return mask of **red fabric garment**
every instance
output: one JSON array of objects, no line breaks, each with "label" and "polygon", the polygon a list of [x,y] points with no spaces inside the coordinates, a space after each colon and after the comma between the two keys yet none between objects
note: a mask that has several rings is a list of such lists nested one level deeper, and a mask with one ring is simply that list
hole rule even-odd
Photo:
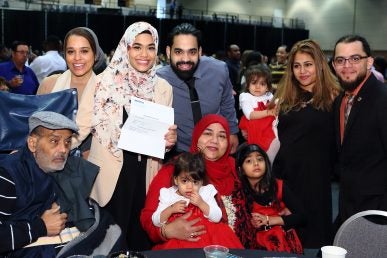
[{"label": "red fabric garment", "polygon": [[[158,206],[160,190],[163,186],[167,188],[171,186],[171,180],[173,173],[173,165],[164,165],[154,178],[150,184],[145,203],[145,205],[141,213],[140,221],[144,229],[148,234],[150,238],[155,244],[163,241],[160,234],[160,228],[153,225],[151,217],[156,210]],[[218,203],[222,210],[222,222],[226,223],[228,222],[226,213],[222,201],[220,200],[220,196],[225,195],[230,195],[234,188],[234,184],[237,179],[235,167],[235,162],[233,158],[229,157],[230,147],[228,147],[227,151],[221,158],[216,161],[206,161],[207,175],[210,183],[214,185],[218,192],[216,196]],[[190,151],[195,152],[198,150],[197,145],[198,140],[202,133],[210,124],[219,123],[224,127],[229,142],[230,133],[227,120],[219,115],[211,114],[203,117],[196,125],[193,131],[192,142],[195,143],[191,145]],[[192,216],[192,220],[196,217]]]},{"label": "red fabric garment", "polygon": [[256,236],[258,247],[270,251],[284,252],[302,254],[303,250],[301,243],[294,229],[290,229],[286,231],[280,226],[275,226],[270,228],[270,230],[266,230],[258,231]]},{"label": "red fabric garment", "polygon": [[[282,226],[273,226],[268,229],[264,229],[256,231],[256,240],[259,248],[265,249],[269,251],[274,251],[296,253],[302,254],[303,252],[302,246],[300,241],[295,231],[286,232]],[[255,202],[253,204],[253,213],[258,213],[270,216],[278,216],[279,212],[285,208],[285,205],[282,200],[282,190],[283,180],[277,180],[278,190],[277,197],[280,203],[279,208],[272,204],[269,206],[264,206],[259,204]]]},{"label": "red fabric garment", "polygon": [[216,161],[212,161],[206,160],[207,175],[209,179],[210,183],[214,185],[220,195],[230,195],[234,188],[234,184],[238,177],[237,178],[235,167],[235,162],[233,158],[229,156],[231,147],[229,142],[230,136],[230,132],[228,123],[226,119],[219,115],[214,114],[210,114],[203,117],[196,125],[193,131],[192,140],[192,144],[189,151],[194,152],[199,150],[197,144],[199,138],[205,129],[211,124],[215,123],[219,123],[222,125],[226,132],[228,143],[228,148],[225,154],[221,158]]},{"label": "red fabric garment", "polygon": [[[239,124],[239,129],[247,131],[248,137],[247,142],[250,144],[256,144],[266,151],[269,149],[270,145],[274,139],[275,135],[272,126],[273,122],[276,118],[273,116],[268,116],[263,118],[257,119],[253,119],[249,120],[243,115]],[[257,107],[253,111],[261,111],[267,109],[267,105],[261,101],[257,103]]]},{"label": "red fabric garment", "polygon": [[219,115],[214,114],[210,114],[205,116],[204,116],[195,126],[193,130],[190,152],[194,152],[199,151],[197,144],[200,137],[205,129],[210,125],[216,123],[218,123],[222,125],[226,133],[228,144],[228,148],[225,154],[221,158],[214,162],[218,164],[218,166],[222,166],[226,160],[228,160],[231,148],[230,143],[230,131],[229,126],[227,120],[223,117]]},{"label": "red fabric garment", "polygon": [[238,180],[237,178],[235,166],[235,161],[233,157],[228,157],[228,159],[221,165],[215,162],[210,161],[206,160],[207,174],[209,180],[215,187],[220,195],[230,195],[234,188],[235,181]]},{"label": "red fabric garment", "polygon": [[242,116],[239,123],[239,127],[242,131],[243,130],[247,131],[248,129],[248,124],[249,120],[247,119],[245,115],[242,115]]},{"label": "red fabric garment", "polygon": [[251,214],[247,211],[246,206],[246,198],[243,192],[242,187],[240,182],[238,182],[232,195],[232,201],[235,208],[235,215],[236,219],[233,225],[233,228],[236,234],[246,249],[256,249],[257,245],[255,237],[256,228],[252,226],[251,219]]},{"label": "red fabric garment", "polygon": [[[190,248],[200,248],[204,247],[208,245],[218,244],[230,248],[244,248],[235,234],[230,227],[226,224],[221,222],[217,223],[211,222],[206,218],[204,216],[202,211],[197,207],[191,204],[187,208],[187,212],[191,210],[193,211],[192,216],[187,220],[190,220],[198,217],[202,218],[200,223],[206,225],[206,233],[200,236],[200,238],[197,242],[193,242],[184,240],[175,239],[171,239],[154,247],[153,250],[169,249]],[[179,217],[183,215],[183,214],[176,213],[170,217],[168,221],[170,222]]]},{"label": "red fabric garment", "polygon": [[158,206],[159,201],[160,189],[164,187],[169,188],[171,185],[171,180],[173,173],[174,168],[173,165],[167,164],[162,167],[156,175],[152,181],[150,185],[148,190],[144,207],[141,212],[140,221],[142,226],[147,233],[150,238],[154,243],[158,243],[163,241],[160,234],[160,228],[153,225],[152,219],[152,215],[156,210]]}]

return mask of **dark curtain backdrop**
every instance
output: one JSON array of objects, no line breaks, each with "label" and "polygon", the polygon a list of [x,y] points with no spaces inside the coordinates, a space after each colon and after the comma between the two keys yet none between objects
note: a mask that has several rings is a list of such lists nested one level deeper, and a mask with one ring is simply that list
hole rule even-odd
[{"label": "dark curtain backdrop", "polygon": [[184,20],[158,19],[153,16],[123,16],[109,10],[96,13],[81,13],[32,11],[12,10],[2,9],[1,14],[0,25],[2,36],[2,43],[10,46],[11,42],[15,40],[23,40],[30,44],[33,49],[41,49],[43,41],[46,35],[54,34],[63,39],[66,33],[71,29],[78,26],[87,26],[96,32],[101,46],[107,54],[111,49],[115,49],[126,28],[135,21],[146,21],[150,23],[158,30],[160,37],[160,51],[165,52],[168,32],[176,25],[182,22],[189,22],[193,24],[203,32],[203,52],[206,54],[212,54],[219,50],[224,50],[228,44],[238,44],[242,51],[246,49],[252,49],[257,50],[270,57],[274,55],[276,50],[279,45],[284,44],[291,46],[297,41],[308,38],[310,31],[302,29],[278,28],[248,24],[227,23],[218,21],[206,20]]}]

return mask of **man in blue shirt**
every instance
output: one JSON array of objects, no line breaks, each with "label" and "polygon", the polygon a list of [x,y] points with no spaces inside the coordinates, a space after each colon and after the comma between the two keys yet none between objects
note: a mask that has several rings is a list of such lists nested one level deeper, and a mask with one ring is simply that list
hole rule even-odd
[{"label": "man in blue shirt", "polygon": [[38,79],[34,73],[30,68],[25,65],[28,58],[29,52],[29,47],[26,42],[20,41],[13,41],[11,48],[11,60],[4,62],[0,64],[0,76],[4,77],[8,81],[8,85],[11,93],[24,94],[28,95],[32,95],[36,94],[37,89],[39,85]]},{"label": "man in blue shirt", "polygon": [[176,152],[188,151],[191,144],[191,140],[194,123],[194,110],[191,102],[189,81],[194,80],[194,85],[200,105],[201,115],[212,114],[219,114],[225,117],[229,123],[231,134],[230,140],[231,148],[231,153],[235,152],[238,145],[238,127],[236,115],[236,111],[234,107],[234,100],[232,92],[233,88],[229,78],[229,74],[227,66],[224,62],[206,56],[202,56],[201,37],[201,32],[192,25],[187,23],[183,23],[175,27],[169,35],[166,50],[167,55],[170,61],[170,65],[158,69],[157,74],[171,84],[173,88],[173,105],[175,117],[175,124],[177,124],[177,135]]}]

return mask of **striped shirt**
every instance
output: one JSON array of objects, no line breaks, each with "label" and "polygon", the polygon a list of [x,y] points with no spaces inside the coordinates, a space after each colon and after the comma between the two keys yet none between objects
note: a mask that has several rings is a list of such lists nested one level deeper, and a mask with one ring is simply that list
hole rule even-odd
[{"label": "striped shirt", "polygon": [[32,221],[12,221],[11,216],[15,212],[17,199],[15,183],[13,182],[12,178],[7,171],[0,167],[0,253],[7,252],[20,248],[36,240],[38,237],[46,235],[46,228],[42,219],[38,217]]}]

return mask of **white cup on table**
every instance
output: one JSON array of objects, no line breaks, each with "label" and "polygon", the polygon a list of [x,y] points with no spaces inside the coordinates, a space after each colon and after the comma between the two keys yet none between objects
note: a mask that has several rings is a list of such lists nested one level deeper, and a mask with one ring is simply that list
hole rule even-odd
[{"label": "white cup on table", "polygon": [[345,258],[347,251],[343,248],[336,246],[324,246],[321,248],[322,254],[322,258]]}]

